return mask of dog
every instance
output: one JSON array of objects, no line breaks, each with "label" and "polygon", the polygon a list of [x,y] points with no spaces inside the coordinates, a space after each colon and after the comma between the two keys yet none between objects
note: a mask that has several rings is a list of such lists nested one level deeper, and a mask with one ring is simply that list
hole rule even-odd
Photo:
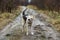
[{"label": "dog", "polygon": [[30,31],[32,35],[34,34],[33,31],[32,27],[33,17],[34,19],[33,15],[29,15],[27,16],[26,25],[27,30],[26,35],[30,34],[29,33],[29,29],[30,27]]},{"label": "dog", "polygon": [[[25,14],[26,9],[27,10],[26,8],[23,12],[23,20],[24,20],[23,31],[26,27],[26,35],[30,34],[29,33],[29,27],[30,29],[31,30],[32,30],[32,24],[34,17],[35,16],[31,15]],[[34,33],[31,31],[32,36]]]}]

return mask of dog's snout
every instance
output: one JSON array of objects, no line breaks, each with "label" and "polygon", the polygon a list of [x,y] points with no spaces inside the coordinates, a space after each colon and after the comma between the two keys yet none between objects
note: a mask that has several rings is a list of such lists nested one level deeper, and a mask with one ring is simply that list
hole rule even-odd
[{"label": "dog's snout", "polygon": [[29,21],[31,20],[29,19],[28,19]]}]

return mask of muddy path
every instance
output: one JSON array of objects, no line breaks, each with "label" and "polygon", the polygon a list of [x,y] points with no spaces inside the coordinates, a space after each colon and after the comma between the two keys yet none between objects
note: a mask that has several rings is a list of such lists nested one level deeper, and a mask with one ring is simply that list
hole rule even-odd
[{"label": "muddy path", "polygon": [[[27,7],[22,7],[23,9],[19,16],[17,17],[16,18],[14,21],[9,24],[2,30],[1,29],[0,36],[0,40],[59,40],[58,33],[52,26],[52,25],[45,21],[46,18],[44,17],[47,15],[41,14],[40,14],[34,10],[33,9],[29,9],[29,7],[26,11],[26,13],[31,14],[35,16],[35,19],[33,21],[32,26],[34,34],[35,35],[28,34],[30,35],[25,35],[25,32],[21,32],[21,31],[23,27],[22,27],[24,23],[23,19],[22,18],[22,13],[25,9]],[[30,29],[29,31],[31,31]],[[7,34],[8,34],[8,35],[7,36]]]}]

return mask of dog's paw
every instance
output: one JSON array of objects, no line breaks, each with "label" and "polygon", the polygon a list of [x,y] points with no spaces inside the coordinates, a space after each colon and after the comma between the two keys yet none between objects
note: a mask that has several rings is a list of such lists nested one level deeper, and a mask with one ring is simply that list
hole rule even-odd
[{"label": "dog's paw", "polygon": [[32,35],[34,35],[34,32],[31,32]]}]

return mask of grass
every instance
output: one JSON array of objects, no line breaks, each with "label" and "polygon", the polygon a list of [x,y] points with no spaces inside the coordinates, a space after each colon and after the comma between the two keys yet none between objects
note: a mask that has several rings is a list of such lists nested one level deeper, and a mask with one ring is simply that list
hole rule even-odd
[{"label": "grass", "polygon": [[52,11],[54,12],[46,10],[42,11],[44,10],[38,10],[41,12],[44,14],[45,14],[49,17],[51,18],[47,19],[49,23],[50,23],[55,26],[53,27],[58,31],[60,32],[60,13],[58,12]]},{"label": "grass", "polygon": [[21,11],[20,12],[20,8],[15,9],[17,10],[12,10],[12,13],[5,12],[3,13],[0,12],[0,30],[4,28],[5,26],[11,22],[19,15]]},{"label": "grass", "polygon": [[57,31],[60,32],[60,12],[53,11],[45,10],[37,10],[39,9],[35,6],[30,5],[28,6],[27,7],[35,10],[40,13],[46,14],[49,18],[48,17],[47,21],[52,24]]},{"label": "grass", "polygon": [[[37,12],[45,14],[49,17],[51,18],[47,19],[48,22],[52,24],[53,24],[56,29],[56,30],[60,32],[60,13],[54,11],[52,12],[53,11],[43,10],[38,10],[36,6],[35,6],[30,5],[26,7],[29,8],[36,10]],[[12,10],[12,13],[4,12],[5,13],[0,13],[0,31],[3,27],[4,29],[4,26],[8,24],[14,20],[20,13],[18,13],[22,11],[21,10],[20,6],[16,9],[18,10]]]},{"label": "grass", "polygon": [[[48,22],[54,25],[54,28],[56,28],[56,30],[60,32],[60,14],[59,13],[54,11],[52,12],[53,11],[43,10],[38,10],[36,6],[30,6],[30,5],[26,7],[31,8],[37,11],[37,12],[45,14],[49,17],[51,18],[47,19]],[[12,13],[4,12],[5,13],[0,13],[0,30],[4,28],[5,26],[6,25],[13,21],[20,13],[21,11],[20,7],[18,7],[17,10],[12,10]],[[7,37],[8,40],[19,40],[22,36],[23,35],[20,31],[20,28],[19,30],[15,30],[14,33],[14,35],[10,36]],[[45,37],[43,35],[41,39],[44,40],[45,40]],[[21,33],[21,34],[20,35],[20,33]]]}]

